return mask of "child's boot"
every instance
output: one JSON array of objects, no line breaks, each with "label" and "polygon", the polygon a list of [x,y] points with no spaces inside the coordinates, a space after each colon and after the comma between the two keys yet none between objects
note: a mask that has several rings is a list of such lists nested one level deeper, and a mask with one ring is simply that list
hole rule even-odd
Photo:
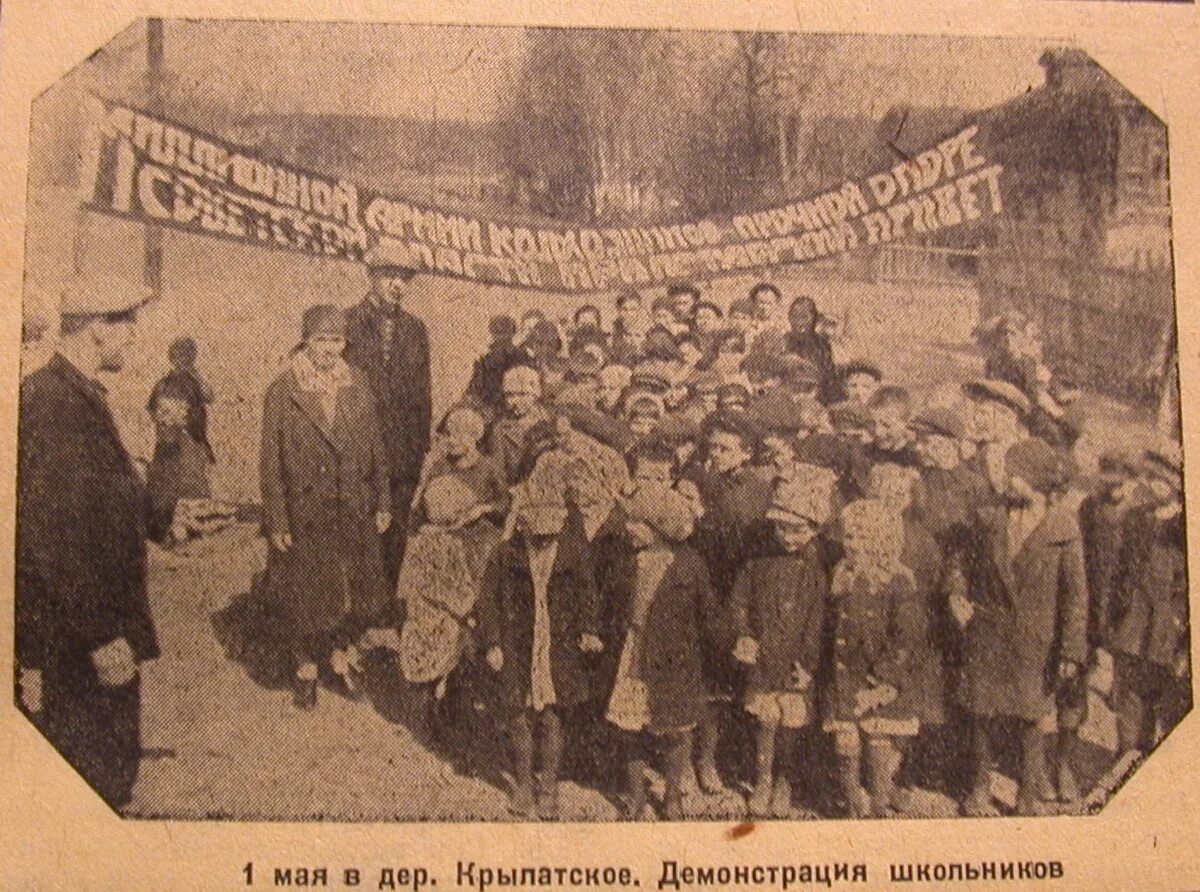
[{"label": "child's boot", "polygon": [[523,716],[516,721],[511,732],[511,742],[513,753],[514,782],[509,807],[510,812],[515,816],[525,818],[532,817],[537,809],[534,789],[533,763],[534,759],[532,729],[527,718]]},{"label": "child's boot", "polygon": [[867,779],[872,815],[876,817],[889,817],[893,814],[892,801],[895,789],[895,780],[899,759],[899,752],[887,737],[870,737],[867,741],[866,751],[867,767]]},{"label": "child's boot", "polygon": [[762,722],[758,729],[755,762],[756,781],[748,805],[750,815],[754,817],[770,817],[771,811],[773,786],[772,784],[775,759],[775,750],[776,726]]},{"label": "child's boot", "polygon": [[538,816],[544,820],[557,820],[560,814],[559,791],[558,781],[562,750],[562,735],[561,722],[558,716],[553,710],[547,709],[542,714],[540,720],[540,743],[542,768],[539,779],[537,798],[537,806]]}]

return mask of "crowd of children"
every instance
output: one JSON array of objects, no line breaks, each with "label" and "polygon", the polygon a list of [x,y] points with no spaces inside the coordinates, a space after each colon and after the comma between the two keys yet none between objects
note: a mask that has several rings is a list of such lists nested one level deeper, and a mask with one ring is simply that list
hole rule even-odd
[{"label": "crowd of children", "polygon": [[[570,747],[606,734],[624,769],[610,772],[627,816],[685,818],[701,800],[749,780],[748,810],[757,817],[794,815],[794,793],[853,817],[898,814],[917,779],[957,798],[965,815],[996,813],[990,782],[997,758],[1016,754],[1017,812],[1032,815],[1079,800],[1077,731],[1086,716],[1086,676],[1102,654],[1112,655],[1121,751],[1146,751],[1183,714],[1189,692],[1181,463],[1177,442],[1153,442],[1137,452],[1105,452],[1095,485],[1076,468],[1073,446],[1083,428],[1075,388],[1045,367],[1036,326],[1014,313],[986,321],[978,331],[986,373],[955,386],[958,398],[923,405],[867,358],[836,360],[828,321],[805,295],[786,301],[778,288],[763,282],[725,308],[683,283],[649,305],[633,290],[617,296],[611,321],[595,305],[582,306],[568,325],[534,312],[491,320],[492,346],[476,363],[467,391],[440,423],[417,490],[397,598],[405,605],[399,661],[409,682],[427,686],[434,701],[471,684],[509,743],[513,814],[558,818],[558,780]],[[666,780],[657,808],[648,793],[647,768],[654,761]]]}]

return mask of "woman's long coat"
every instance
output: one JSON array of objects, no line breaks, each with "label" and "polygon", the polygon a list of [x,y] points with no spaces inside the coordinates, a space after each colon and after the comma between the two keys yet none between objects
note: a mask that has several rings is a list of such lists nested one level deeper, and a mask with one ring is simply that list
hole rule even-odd
[{"label": "woman's long coat", "polygon": [[1044,518],[1025,540],[1011,564],[1005,558],[1009,549],[1006,507],[999,501],[981,507],[975,514],[971,543],[965,555],[964,591],[975,610],[964,631],[964,662],[958,699],[972,714],[1015,717],[1034,722],[1052,713],[1056,672],[1061,659],[1083,663],[1087,657],[1088,599],[1081,538],[1076,516],[1062,503],[1048,507]]},{"label": "woman's long coat", "polygon": [[[531,692],[532,655],[534,624],[534,591],[526,541],[520,534],[500,544],[485,574],[477,609],[480,649],[485,653],[494,646],[503,651],[503,667],[497,675],[494,698],[501,713],[509,716],[525,708]],[[580,648],[580,637],[585,634],[600,635],[598,595],[589,548],[578,512],[573,509],[558,540],[558,548],[547,591],[550,627],[550,665],[557,707],[568,708],[584,703],[590,695],[588,656]]]},{"label": "woman's long coat", "polygon": [[327,419],[317,392],[302,390],[293,371],[288,369],[269,386],[265,399],[260,466],[265,532],[270,536],[289,533],[293,543],[285,553],[272,548],[268,564],[268,594],[284,635],[331,632],[347,622],[379,622],[394,598],[384,577],[375,513],[390,510],[388,468],[371,393],[362,374],[351,369],[349,385],[338,390],[333,423]]}]

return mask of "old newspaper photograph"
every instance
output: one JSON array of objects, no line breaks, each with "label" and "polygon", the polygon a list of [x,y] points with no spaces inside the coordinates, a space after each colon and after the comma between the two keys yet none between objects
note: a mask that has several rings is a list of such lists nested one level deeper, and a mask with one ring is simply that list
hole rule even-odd
[{"label": "old newspaper photograph", "polygon": [[[634,823],[652,851],[656,826],[775,827],[844,829],[862,822],[1004,834],[1011,821],[1044,838],[1098,817],[1166,744],[1193,708],[1179,341],[1168,121],[1088,47],[1071,39],[733,28],[409,24],[395,22],[139,15],[121,20],[29,102],[19,294],[13,294],[12,519],[12,705],[78,785],[130,834],[166,822],[180,835],[196,822],[361,824],[573,827]],[[673,868],[578,875],[517,854],[496,873],[456,849],[458,887],[804,888],[867,882],[866,854],[843,849],[833,870],[803,845],[779,868]],[[1058,889],[1063,853],[1015,862],[1000,847],[953,872],[870,862],[871,883]],[[193,888],[358,885],[334,867],[268,872],[245,850]],[[394,887],[453,886],[454,871],[387,869]]]}]

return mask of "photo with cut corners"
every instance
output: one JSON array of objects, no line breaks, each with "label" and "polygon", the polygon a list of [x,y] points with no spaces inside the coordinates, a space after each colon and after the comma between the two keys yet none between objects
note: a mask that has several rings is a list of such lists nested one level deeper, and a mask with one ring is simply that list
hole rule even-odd
[{"label": "photo with cut corners", "polygon": [[1166,124],[1082,48],[1032,40],[664,30],[551,29],[152,19],[134,21],[32,103],[19,427],[16,698],[30,721],[107,804],[129,818],[364,821],[788,820],[1086,814],[1098,811],[1190,709],[1189,632]]}]

